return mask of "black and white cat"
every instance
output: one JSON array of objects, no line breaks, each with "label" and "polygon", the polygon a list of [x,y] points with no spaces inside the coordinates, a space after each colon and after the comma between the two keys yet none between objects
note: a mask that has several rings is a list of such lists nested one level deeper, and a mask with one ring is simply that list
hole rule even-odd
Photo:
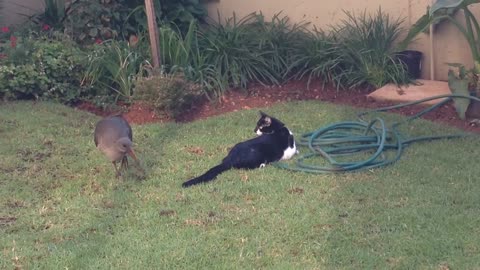
[{"label": "black and white cat", "polygon": [[220,174],[232,168],[241,169],[250,169],[261,168],[269,163],[281,160],[286,160],[292,158],[297,152],[296,146],[292,132],[279,120],[260,111],[261,116],[254,130],[258,137],[236,144],[229,152],[220,164],[212,168],[202,175],[187,181],[182,184],[183,188],[213,180]]}]

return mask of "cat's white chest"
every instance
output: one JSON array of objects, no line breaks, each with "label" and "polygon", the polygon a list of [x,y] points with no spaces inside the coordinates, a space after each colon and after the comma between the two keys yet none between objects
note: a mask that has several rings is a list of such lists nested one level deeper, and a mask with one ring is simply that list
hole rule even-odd
[{"label": "cat's white chest", "polygon": [[[284,150],[283,157],[282,155],[281,160],[286,160],[291,159],[294,155],[298,153],[296,146],[295,141],[293,143],[293,147],[288,147],[288,148]],[[290,134],[293,135],[291,131],[290,130]]]}]

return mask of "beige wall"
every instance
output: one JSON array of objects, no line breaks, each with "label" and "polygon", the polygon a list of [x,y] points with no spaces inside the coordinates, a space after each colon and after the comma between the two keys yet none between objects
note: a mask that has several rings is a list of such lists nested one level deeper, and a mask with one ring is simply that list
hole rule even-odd
[{"label": "beige wall", "polygon": [[0,12],[1,15],[0,20],[2,26],[4,25],[8,26],[18,24],[26,20],[28,18],[19,14],[31,15],[37,12],[42,10],[44,6],[44,0],[3,0],[2,9]]},{"label": "beige wall", "polygon": [[[405,27],[407,28],[426,12],[426,8],[432,0],[338,0],[334,1],[318,0],[219,0],[208,3],[208,7],[209,13],[212,18],[217,19],[217,9],[224,18],[231,16],[235,12],[237,16],[241,17],[255,11],[260,11],[268,18],[280,11],[284,14],[290,17],[292,21],[309,21],[318,27],[325,29],[329,25],[333,24],[344,17],[342,10],[355,11],[375,11],[380,7],[385,11],[394,16],[405,18]],[[434,35],[434,48],[433,52],[435,65],[434,67],[435,79],[440,80],[446,80],[448,68],[444,63],[451,62],[458,62],[463,63],[470,67],[473,65],[469,47],[460,32],[458,32],[454,26],[447,24],[443,24]],[[432,53],[430,51],[429,35],[421,34],[417,40],[409,47],[423,52],[424,56],[423,60],[422,77],[428,79],[430,78],[430,61]],[[480,19],[480,5],[476,5],[473,11]]]}]

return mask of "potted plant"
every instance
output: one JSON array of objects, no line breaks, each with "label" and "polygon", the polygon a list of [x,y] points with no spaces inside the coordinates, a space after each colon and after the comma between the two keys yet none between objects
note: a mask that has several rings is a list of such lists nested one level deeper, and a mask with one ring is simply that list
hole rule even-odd
[{"label": "potted plant", "polygon": [[403,50],[401,51],[396,53],[396,56],[399,61],[404,65],[411,79],[419,79],[421,75],[421,63],[423,55],[422,52],[414,50]]},{"label": "potted plant", "polygon": [[[467,72],[467,70],[462,64],[450,64],[451,67],[458,68],[458,73],[450,68],[448,78],[450,91],[455,94],[469,95],[473,91],[470,91],[469,86],[476,90],[479,86],[478,79],[480,72],[480,26],[477,20],[469,8],[472,4],[480,3],[480,0],[438,0],[428,9],[426,14],[421,17],[412,27],[404,40],[399,44],[399,48],[403,49],[420,33],[428,30],[428,27],[433,23],[435,27],[444,21],[452,23],[464,36],[469,45],[474,62],[473,68]],[[461,119],[465,119],[465,113],[470,103],[469,99],[454,99],[456,109],[458,114]],[[465,23],[463,24],[454,17],[458,11],[463,11]]]},{"label": "potted plant", "polygon": [[[457,63],[447,63],[451,67],[448,72],[448,85],[452,93],[467,96],[471,96],[478,97],[479,84],[478,81],[478,72],[475,68],[467,69],[463,64]],[[480,118],[479,110],[473,108],[477,108],[480,103],[475,100],[471,100],[463,98],[456,98],[454,102],[457,113],[461,119],[465,119],[467,115],[474,118]]]}]

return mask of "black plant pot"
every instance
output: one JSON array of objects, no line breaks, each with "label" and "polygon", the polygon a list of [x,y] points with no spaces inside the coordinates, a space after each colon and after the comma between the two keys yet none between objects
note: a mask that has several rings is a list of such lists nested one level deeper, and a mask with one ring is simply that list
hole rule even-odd
[{"label": "black plant pot", "polygon": [[411,79],[416,79],[420,78],[421,74],[422,60],[422,56],[423,56],[422,52],[413,50],[406,50],[404,51],[398,52],[396,55],[398,60],[405,66],[409,75]]}]

